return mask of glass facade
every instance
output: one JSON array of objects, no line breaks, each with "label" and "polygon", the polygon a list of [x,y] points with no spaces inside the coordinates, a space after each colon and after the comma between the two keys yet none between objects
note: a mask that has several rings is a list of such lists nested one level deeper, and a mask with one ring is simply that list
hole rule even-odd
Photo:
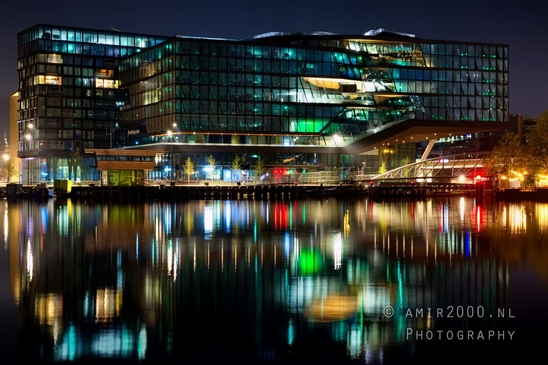
[{"label": "glass facade", "polygon": [[120,32],[70,28],[59,26],[37,25],[18,34],[18,59],[17,64],[19,76],[18,122],[19,140],[18,156],[23,159],[23,169],[27,172],[22,180],[30,182],[46,181],[57,178],[93,180],[98,173],[88,166],[92,161],[84,161],[74,177],[69,173],[75,151],[83,152],[85,148],[108,148],[118,146],[115,127],[118,119],[118,106],[125,96],[119,88],[118,73],[118,59],[163,42],[167,37],[129,34]]},{"label": "glass facade", "polygon": [[[328,33],[271,33],[241,40],[188,37],[161,37],[38,25],[19,34],[19,158],[56,156],[67,157],[73,150],[94,148],[163,146],[163,152],[184,150],[184,146],[199,144],[211,145],[210,151],[201,151],[200,158],[219,151],[215,146],[231,147],[234,154],[242,153],[241,146],[280,148],[280,152],[271,158],[272,163],[296,158],[294,154],[279,154],[289,146],[314,147],[314,153],[303,153],[300,158],[307,163],[314,161],[337,165],[348,159],[327,157],[333,150],[391,128],[403,121],[486,122],[508,122],[508,45],[501,45],[422,40],[413,36],[380,31],[362,36],[347,36]],[[183,161],[187,157],[180,155],[176,159]]]},{"label": "glass facade", "polygon": [[[428,42],[408,37],[396,40],[365,36],[351,38],[335,35],[274,35],[239,41],[179,37],[120,61],[121,85],[129,90],[129,100],[120,113],[120,123],[146,121],[146,135],[163,134],[174,124],[180,133],[221,134],[231,133],[282,136],[292,135],[289,144],[309,144],[313,141],[322,144],[338,145],[334,135],[340,135],[346,142],[379,131],[400,121],[411,119],[454,121],[508,121],[508,46]],[[275,140],[245,139],[245,143],[276,143]],[[288,143],[279,137],[277,144]]]}]

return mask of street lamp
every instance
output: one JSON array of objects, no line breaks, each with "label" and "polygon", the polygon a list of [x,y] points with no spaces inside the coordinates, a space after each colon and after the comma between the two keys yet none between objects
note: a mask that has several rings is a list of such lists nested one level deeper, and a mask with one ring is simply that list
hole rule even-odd
[{"label": "street lamp", "polygon": [[[27,124],[27,130],[24,136],[24,137],[27,142],[27,150],[31,150],[31,142],[33,138],[33,129],[34,127],[32,123],[28,123],[30,124]],[[31,173],[30,171],[31,167],[30,164],[30,160],[33,158],[27,157],[27,183],[30,184],[30,177]]]},{"label": "street lamp", "polygon": [[173,182],[173,131],[168,129],[167,134],[170,138],[170,181]]}]

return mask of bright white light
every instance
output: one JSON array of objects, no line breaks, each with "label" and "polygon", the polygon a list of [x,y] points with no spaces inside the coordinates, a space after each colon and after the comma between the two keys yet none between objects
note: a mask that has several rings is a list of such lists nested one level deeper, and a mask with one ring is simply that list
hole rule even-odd
[{"label": "bright white light", "polygon": [[173,252],[171,239],[169,243],[168,242],[167,259],[167,266],[168,276],[171,276],[172,269],[173,267]]},{"label": "bright white light", "polygon": [[31,242],[29,237],[27,244],[27,272],[29,276],[29,281],[32,281],[33,275],[33,256]]},{"label": "bright white light", "polygon": [[342,238],[340,233],[337,233],[334,238],[334,269],[337,270],[341,267],[342,257]]},{"label": "bright white light", "polygon": [[213,211],[211,207],[212,206],[206,206],[204,210],[204,232],[207,236],[207,234],[211,234],[213,230]]}]

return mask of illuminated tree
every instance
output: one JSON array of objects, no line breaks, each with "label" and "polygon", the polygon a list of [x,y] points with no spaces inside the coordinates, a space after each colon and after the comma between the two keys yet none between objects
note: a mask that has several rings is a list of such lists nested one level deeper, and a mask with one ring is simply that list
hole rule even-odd
[{"label": "illuminated tree", "polygon": [[11,152],[7,138],[6,133],[4,133],[3,149],[3,153],[1,161],[2,166],[6,174],[6,181],[9,183],[17,177],[16,172],[17,174],[17,159],[16,161],[17,156]]},{"label": "illuminated tree", "polygon": [[540,172],[544,173],[548,172],[548,111],[543,113],[546,119],[540,119],[526,136],[529,152],[529,157],[527,161],[528,168],[533,172]]},{"label": "illuminated tree", "polygon": [[233,172],[235,172],[239,171],[241,168],[242,158],[238,155],[236,155],[232,162],[231,166],[231,170],[232,168]]},{"label": "illuminated tree", "polygon": [[259,178],[264,174],[265,170],[265,166],[263,161],[260,157],[257,161],[256,167],[257,179],[261,179]]},{"label": "illuminated tree", "polygon": [[186,176],[187,174],[188,184],[190,184],[190,179],[191,175],[194,173],[194,164],[191,159],[192,158],[188,157],[185,162],[184,169]]},{"label": "illuminated tree", "polygon": [[379,151],[380,166],[379,169],[379,173],[385,173],[388,169],[389,164],[391,157],[394,153],[394,149],[388,148],[384,148]]},{"label": "illuminated tree", "polygon": [[382,174],[386,172],[387,171],[386,162],[384,161],[382,161],[378,171],[380,175],[381,174]]},{"label": "illuminated tree", "polygon": [[212,182],[213,181],[215,169],[216,162],[215,158],[211,155],[207,158],[208,166],[209,166],[211,171],[209,172],[211,177]]},{"label": "illuminated tree", "polygon": [[[412,159],[408,156],[405,156],[402,160],[402,166],[406,166],[410,164],[411,160]],[[408,167],[405,167],[402,172],[402,174],[404,177],[408,177],[411,171],[412,170]]]},{"label": "illuminated tree", "polygon": [[6,179],[8,183],[12,181],[16,175],[16,161],[15,159],[17,158],[14,154],[9,151],[5,152],[4,152],[3,156],[2,161],[3,168],[6,174]]},{"label": "illuminated tree", "polygon": [[488,173],[497,175],[499,182],[502,174],[503,180],[510,177],[512,171],[522,170],[525,169],[528,154],[527,147],[521,144],[520,137],[516,134],[511,132],[507,132],[501,136],[495,147],[484,162],[486,170]]}]

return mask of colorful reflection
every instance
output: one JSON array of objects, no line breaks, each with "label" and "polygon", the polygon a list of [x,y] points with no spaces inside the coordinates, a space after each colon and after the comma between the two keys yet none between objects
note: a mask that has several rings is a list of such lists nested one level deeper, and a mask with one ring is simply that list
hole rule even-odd
[{"label": "colorful reflection", "polygon": [[[465,318],[449,323],[443,318],[405,317],[405,309],[474,305],[491,312],[509,305],[510,263],[523,261],[531,226],[539,238],[545,235],[546,207],[514,204],[483,206],[468,198],[411,202],[371,202],[366,199],[349,202],[335,200],[286,202],[252,201],[221,201],[89,204],[58,200],[42,205],[35,203],[9,205],[6,248],[10,250],[12,293],[20,308],[22,334],[35,331],[41,335],[33,337],[22,357],[34,363],[96,358],[124,360],[185,359],[229,346],[236,353],[249,353],[250,348],[259,349],[259,362],[270,356],[289,357],[307,339],[321,331],[333,344],[343,344],[350,359],[380,363],[386,352],[395,347],[412,357],[415,342],[405,337],[406,329],[437,330],[453,326],[460,328],[505,328],[505,322],[488,318],[472,321]],[[548,282],[548,247],[536,245],[535,257],[526,262],[538,268],[539,277]],[[390,317],[385,314],[388,306],[395,311]]]}]

